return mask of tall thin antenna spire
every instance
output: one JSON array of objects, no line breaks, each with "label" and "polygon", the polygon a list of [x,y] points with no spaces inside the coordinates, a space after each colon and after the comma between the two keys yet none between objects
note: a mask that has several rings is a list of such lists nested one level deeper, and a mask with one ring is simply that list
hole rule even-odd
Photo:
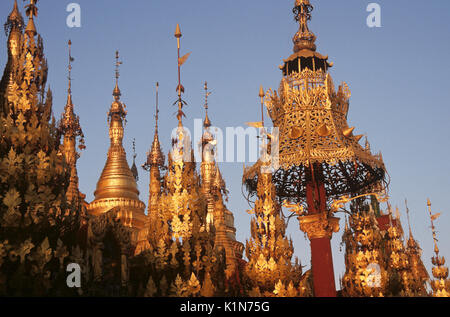
[{"label": "tall thin antenna spire", "polygon": [[264,129],[264,99],[265,95],[264,90],[262,84],[260,87],[259,95],[261,102],[261,114],[262,118],[261,123],[262,121],[262,126]]},{"label": "tall thin antenna spire", "polygon": [[116,59],[115,65],[116,69],[115,72],[116,84],[113,93],[113,95],[117,101],[120,98],[121,94],[118,83],[120,75],[119,69],[120,71],[120,64],[121,66],[123,62],[121,61],[119,61],[119,51],[116,51],[116,55],[115,59]]},{"label": "tall thin antenna spire", "polygon": [[156,85],[156,102],[155,119],[155,127],[156,131],[158,129],[159,111],[159,82],[157,82]]},{"label": "tall thin antenna spire", "polygon": [[427,205],[430,216],[432,233],[435,247],[435,251],[437,258],[439,255],[439,249],[437,245],[437,242],[438,240],[436,236],[436,232],[434,224],[434,220],[436,220],[440,215],[440,213],[436,214],[433,215],[431,209],[431,203],[430,199],[427,199]]},{"label": "tall thin antenna spire", "polygon": [[70,97],[71,95],[71,84],[72,78],[71,74],[72,70],[72,63],[74,60],[74,59],[71,54],[71,47],[72,43],[70,39],[68,42],[68,50],[69,54],[68,58],[68,93]]},{"label": "tall thin antenna spire", "polygon": [[407,216],[409,231],[409,235],[410,239],[412,237],[412,233],[410,220],[409,211],[407,200],[408,199],[405,199],[405,203]]},{"label": "tall thin antenna spire", "polygon": [[177,85],[178,100],[173,104],[178,104],[178,109],[177,118],[179,122],[179,126],[182,126],[182,117],[186,115],[182,111],[183,106],[187,104],[181,97],[185,90],[182,84],[181,83],[181,66],[185,63],[188,58],[190,54],[190,53],[187,54],[182,57],[180,57],[181,40],[182,35],[179,24],[177,24],[174,36],[177,38],[177,44],[178,66],[178,87]]}]

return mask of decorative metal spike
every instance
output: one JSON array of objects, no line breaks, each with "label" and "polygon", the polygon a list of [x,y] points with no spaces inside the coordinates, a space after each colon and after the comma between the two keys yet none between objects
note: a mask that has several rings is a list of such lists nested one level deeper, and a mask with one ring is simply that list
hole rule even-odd
[{"label": "decorative metal spike", "polygon": [[355,135],[355,140],[358,142],[365,136],[363,135],[357,135],[356,137]]},{"label": "decorative metal spike", "polygon": [[343,135],[346,137],[351,137],[355,128],[356,127],[353,127],[349,128],[343,131]]}]

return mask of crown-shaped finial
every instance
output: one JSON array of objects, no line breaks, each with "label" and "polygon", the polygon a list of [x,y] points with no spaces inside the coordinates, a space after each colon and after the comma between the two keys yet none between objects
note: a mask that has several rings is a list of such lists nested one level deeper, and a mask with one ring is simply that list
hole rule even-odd
[{"label": "crown-shaped finial", "polygon": [[30,37],[35,36],[37,32],[35,26],[33,17],[37,16],[38,12],[38,10],[36,6],[36,4],[38,0],[30,0],[30,4],[26,5],[26,15],[28,16],[29,20],[26,28],[25,31]]},{"label": "crown-shaped finial", "polygon": [[299,23],[299,30],[295,35],[293,39],[294,45],[294,53],[304,49],[315,51],[316,47],[315,43],[316,37],[308,28],[308,23],[311,19],[311,13],[313,10],[313,6],[311,5],[309,0],[296,0],[295,5],[293,12],[295,16],[295,20]]}]

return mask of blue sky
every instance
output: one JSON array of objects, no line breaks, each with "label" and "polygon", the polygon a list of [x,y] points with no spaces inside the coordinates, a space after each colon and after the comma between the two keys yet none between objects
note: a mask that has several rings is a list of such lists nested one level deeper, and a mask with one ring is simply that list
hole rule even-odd
[{"label": "blue sky", "polygon": [[[90,201],[106,159],[109,144],[106,115],[112,100],[114,80],[114,52],[118,49],[124,63],[121,69],[120,87],[128,112],[124,143],[131,165],[132,153],[132,138],[136,139],[138,165],[142,164],[153,139],[155,83],[160,82],[160,134],[164,151],[168,152],[171,130],[176,126],[175,110],[171,105],[176,99],[177,77],[175,27],[180,22],[182,33],[182,53],[193,52],[183,69],[182,78],[186,91],[184,98],[187,103],[185,125],[192,129],[194,118],[203,118],[203,83],[207,80],[213,93],[210,98],[210,119],[219,128],[244,126],[245,122],[258,120],[260,116],[258,92],[260,86],[277,89],[282,75],[278,67],[292,52],[292,37],[298,28],[292,14],[293,0],[259,0],[231,1],[205,0],[188,1],[176,0],[136,0],[130,1],[108,0],[43,0],[38,2],[39,14],[35,24],[44,39],[45,51],[49,64],[49,84],[54,94],[54,112],[58,118],[65,105],[67,85],[67,40],[73,40],[72,54],[75,58],[73,73],[73,98],[86,138],[87,149],[83,152],[78,165],[81,189]],[[352,92],[348,124],[356,126],[356,134],[367,134],[373,151],[381,151],[391,180],[390,188],[391,204],[401,209],[403,226],[407,228],[404,199],[408,198],[413,232],[423,249],[423,262],[430,269],[433,246],[426,201],[429,196],[434,211],[443,213],[436,223],[442,256],[450,256],[450,209],[447,204],[450,193],[450,125],[450,86],[448,57],[450,52],[450,2],[446,0],[421,1],[415,0],[375,1],[381,5],[382,28],[368,28],[366,6],[373,1],[357,0],[336,1],[330,0],[315,0],[310,28],[317,36],[318,52],[329,56],[335,65],[330,71],[335,83],[346,81]],[[249,208],[241,193],[242,163],[221,163],[221,169],[230,191],[228,207],[235,215],[238,239],[243,242],[250,236],[250,216],[244,211]],[[309,269],[309,244],[299,230],[297,220],[291,219],[288,231],[294,241],[296,254]],[[67,28],[66,23],[66,5],[75,1],[81,5],[81,28]],[[342,236],[339,232],[332,240],[337,279],[344,271],[343,251],[339,245]],[[139,189],[144,203],[148,198],[148,174],[140,169]],[[6,60],[6,38],[3,32],[0,39],[0,66],[2,70]],[[14,1],[0,1],[0,17],[5,21]]]}]

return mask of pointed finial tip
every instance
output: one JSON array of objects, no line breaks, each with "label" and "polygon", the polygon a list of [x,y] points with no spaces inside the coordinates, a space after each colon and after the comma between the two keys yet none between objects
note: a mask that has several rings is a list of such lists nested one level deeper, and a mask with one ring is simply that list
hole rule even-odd
[{"label": "pointed finial tip", "polygon": [[262,84],[260,87],[259,93],[259,97],[264,98],[265,96],[264,90]]},{"label": "pointed finial tip", "polygon": [[181,28],[180,30],[180,26],[181,25],[177,24],[175,32],[175,34],[174,34],[176,38],[180,38],[182,37]]},{"label": "pointed finial tip", "polygon": [[15,0],[14,3],[13,9],[11,13],[9,18],[15,18],[20,16],[20,15],[18,7],[17,0]]},{"label": "pointed finial tip", "polygon": [[429,198],[427,198],[427,206],[431,206],[431,202]]}]

